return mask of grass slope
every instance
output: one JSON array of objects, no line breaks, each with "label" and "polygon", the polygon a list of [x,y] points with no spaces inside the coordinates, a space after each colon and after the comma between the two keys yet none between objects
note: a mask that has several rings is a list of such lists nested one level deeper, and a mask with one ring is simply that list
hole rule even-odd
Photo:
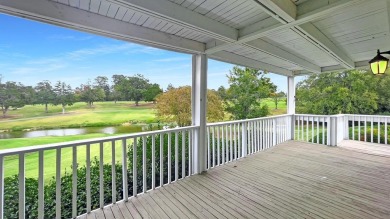
[{"label": "grass slope", "polygon": [[[4,129],[19,130],[38,127],[48,129],[48,128],[69,127],[116,125],[131,121],[146,122],[154,121],[155,117],[151,104],[142,104],[138,107],[134,107],[134,102],[119,102],[115,104],[112,102],[97,102],[93,108],[88,108],[85,103],[76,103],[72,106],[67,108],[67,114],[61,115],[61,107],[55,106],[49,107],[49,113],[44,113],[44,107],[40,105],[30,106],[26,106],[17,110],[10,111],[8,119],[0,119],[0,130]],[[86,135],[79,135],[59,137],[21,138],[15,139],[0,139],[0,149],[19,148],[29,146],[40,145],[86,139],[110,136],[105,134],[88,134]],[[56,150],[45,151],[45,181],[49,180],[55,176],[56,164]],[[26,154],[25,162],[26,164],[26,177],[38,177],[38,153]],[[17,156],[13,156],[5,159],[5,176],[9,176],[18,174],[18,164],[19,160]],[[282,100],[279,102],[278,109],[275,109],[275,105],[273,99],[269,98],[262,100],[262,104],[267,104],[272,115],[277,115],[286,113],[286,101]],[[62,174],[65,171],[71,171],[72,155],[72,149],[68,148],[61,151],[62,157],[61,164]],[[85,146],[78,148],[77,160],[79,165],[85,165],[86,155]],[[104,163],[111,163],[111,143],[104,143]],[[116,162],[121,162],[121,143],[116,141]],[[99,145],[91,145],[91,157],[99,155]]]},{"label": "grass slope", "polygon": [[137,107],[135,106],[133,102],[119,102],[116,104],[112,102],[98,102],[91,108],[84,103],[79,102],[67,108],[67,114],[61,114],[61,108],[57,106],[51,106],[49,113],[45,113],[42,105],[29,105],[17,110],[10,111],[7,119],[0,119],[0,130],[19,130],[35,128],[40,129],[65,128],[71,127],[104,126],[108,126],[117,125],[131,121],[140,122],[151,122],[155,120],[155,116],[152,103],[144,103]]},{"label": "grass slope", "polygon": [[278,109],[276,109],[274,99],[270,98],[266,98],[261,100],[261,105],[268,105],[269,110],[271,115],[277,115],[286,114],[287,112],[287,103],[285,98],[280,100],[279,99],[278,105]]},{"label": "grass slope", "polygon": [[[55,143],[93,138],[104,137],[110,136],[103,134],[90,134],[86,135],[82,135],[59,137],[47,137],[24,139],[18,139],[18,142],[13,139],[4,139],[0,140],[1,149],[10,148],[14,148],[38,145],[42,145],[50,143]],[[46,182],[55,176],[56,164],[56,150],[49,150],[45,151],[44,158],[45,165],[44,166]],[[25,167],[26,177],[36,178],[38,175],[38,153],[28,153],[25,158]],[[18,166],[19,160],[18,156],[5,157],[4,166],[4,173],[6,177],[17,174],[19,170]],[[61,164],[62,174],[66,171],[71,171],[72,157],[72,148],[65,148],[61,150]],[[104,163],[111,163],[112,151],[111,141],[104,144],[103,159]],[[86,159],[86,146],[77,147],[77,163],[82,166],[85,165]],[[115,157],[115,162],[121,162],[122,154],[121,141],[116,141],[115,146],[116,150]],[[100,154],[100,149],[98,144],[93,144],[91,147],[91,159],[92,159]],[[126,144],[130,144],[133,142],[129,140]]]}]

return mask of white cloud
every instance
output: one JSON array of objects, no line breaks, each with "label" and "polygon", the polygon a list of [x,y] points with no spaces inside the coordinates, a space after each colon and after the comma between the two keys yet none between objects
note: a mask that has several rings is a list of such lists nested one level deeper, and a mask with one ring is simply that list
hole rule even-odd
[{"label": "white cloud", "polygon": [[125,43],[126,44],[114,45],[104,45],[93,48],[86,48],[77,50],[67,53],[66,53],[64,58],[74,59],[79,60],[79,59],[83,59],[89,56],[110,54],[118,52],[130,50],[130,49],[134,48],[134,45]]},{"label": "white cloud", "polygon": [[168,58],[153,60],[153,62],[171,62],[186,61],[190,61],[190,58],[186,57],[171,57],[173,58]]},{"label": "white cloud", "polygon": [[[47,57],[26,60],[24,63],[18,63],[17,66],[12,66],[7,69],[9,74],[19,75],[36,74],[57,71],[66,67],[70,65],[75,61],[79,61],[99,55],[103,55],[112,54],[120,52],[132,51],[133,50],[140,51],[141,47],[137,45],[126,43],[120,44],[102,45],[95,47],[80,49],[76,50],[59,55],[55,57]],[[147,49],[146,52],[152,51]]]},{"label": "white cloud", "polygon": [[50,35],[52,36],[48,36],[47,39],[52,40],[57,40],[61,41],[65,40],[76,41],[82,41],[89,40],[93,38],[93,36],[88,36],[78,37],[71,35]]},{"label": "white cloud", "polygon": [[50,65],[45,65],[26,67],[17,67],[9,68],[9,69],[8,73],[16,75],[20,75],[37,74],[55,71],[63,68],[67,66],[64,64],[48,64]]}]

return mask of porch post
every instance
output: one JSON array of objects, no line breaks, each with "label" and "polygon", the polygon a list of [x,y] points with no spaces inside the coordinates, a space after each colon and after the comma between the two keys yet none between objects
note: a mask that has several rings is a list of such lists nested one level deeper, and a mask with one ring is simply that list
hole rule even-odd
[{"label": "porch post", "polygon": [[287,114],[291,114],[291,120],[290,129],[288,135],[288,139],[293,140],[294,140],[295,132],[295,87],[294,76],[288,76],[287,79],[288,90],[287,95]]},{"label": "porch post", "polygon": [[200,127],[194,133],[192,137],[193,147],[193,168],[194,174],[200,173],[206,170],[206,147],[207,143],[206,132],[206,126],[207,88],[207,59],[206,55],[202,54],[198,54],[192,56],[192,124]]}]

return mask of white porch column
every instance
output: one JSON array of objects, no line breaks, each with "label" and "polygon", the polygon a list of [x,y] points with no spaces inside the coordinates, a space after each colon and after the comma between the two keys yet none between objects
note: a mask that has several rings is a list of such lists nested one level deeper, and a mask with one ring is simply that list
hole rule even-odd
[{"label": "white porch column", "polygon": [[295,114],[295,87],[294,76],[288,76],[287,79],[288,86],[287,99],[287,113],[290,114]]},{"label": "white porch column", "polygon": [[206,170],[206,160],[207,152],[206,147],[207,143],[206,132],[206,127],[207,89],[207,57],[203,54],[198,55],[193,55],[192,62],[192,68],[193,66],[192,75],[192,124],[201,127],[194,132],[193,139],[193,170],[195,174],[201,173]]},{"label": "white porch column", "polygon": [[295,135],[295,93],[295,87],[294,76],[288,76],[287,79],[288,90],[287,93],[287,114],[292,114],[291,119],[290,129],[288,135],[288,139],[293,140]]}]

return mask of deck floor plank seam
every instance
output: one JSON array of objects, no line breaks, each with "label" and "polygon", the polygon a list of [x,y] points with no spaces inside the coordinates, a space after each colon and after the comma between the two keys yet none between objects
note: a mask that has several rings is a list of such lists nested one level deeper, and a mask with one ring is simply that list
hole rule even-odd
[{"label": "deck floor plank seam", "polygon": [[348,219],[371,218],[390,219],[390,157],[376,154],[387,150],[387,146],[378,145],[373,154],[355,148],[361,147],[366,149],[373,146],[366,143],[348,141],[345,147],[332,147],[297,141],[287,141],[277,146],[213,168],[204,173],[185,178],[164,186],[130,198],[128,202],[119,202],[83,215],[77,218],[109,219],[140,218],[287,218],[344,218]]},{"label": "deck floor plank seam", "polygon": [[[251,186],[249,185],[244,185],[247,187],[251,188],[252,192],[257,192],[259,196],[263,198],[268,197],[272,198],[278,202],[282,203],[285,205],[290,205],[290,207],[299,207],[301,208],[302,214],[309,214],[309,216],[316,215],[318,216],[316,217],[322,217],[322,216],[318,214],[318,210],[322,208],[317,208],[312,211],[310,211],[310,207],[312,206],[312,202],[311,204],[305,204],[305,200],[304,199],[299,197],[295,194],[289,191],[275,186],[272,186],[272,184],[255,184],[253,185],[258,185],[262,187],[254,188],[249,187]],[[319,211],[323,215],[327,215],[328,213],[329,212],[323,211]],[[239,180],[240,184],[245,184],[245,181],[244,181]],[[258,191],[257,188],[261,188],[263,190]],[[283,194],[287,192],[289,192],[289,195]],[[229,180],[227,179],[222,177],[223,180]],[[288,198],[293,197],[292,200]],[[299,201],[300,206],[298,204]],[[305,206],[305,208],[302,207]]]},{"label": "deck floor plank seam", "polygon": [[272,217],[272,215],[267,214],[259,208],[259,205],[254,201],[245,196],[242,195],[229,188],[225,185],[224,184],[221,188],[221,185],[216,183],[216,181],[211,180],[207,180],[203,179],[206,177],[199,177],[196,182],[201,182],[201,184],[206,186],[210,186],[217,190],[223,195],[227,198],[235,200],[236,200],[237,205],[240,202],[241,206],[244,201],[247,205],[241,207],[244,209],[247,207],[247,211],[249,211],[254,215],[259,214],[265,217]]},{"label": "deck floor plank seam", "polygon": [[155,195],[159,196],[161,199],[166,201],[167,202],[171,202],[174,206],[176,210],[181,212],[181,214],[182,214],[189,218],[197,218],[195,214],[193,214],[191,210],[186,206],[184,205],[177,199],[168,192],[162,192],[162,189],[158,189],[154,191]]},{"label": "deck floor plank seam", "polygon": [[[293,190],[300,191],[304,194],[304,192],[310,192],[311,196],[310,197],[312,201],[320,201],[318,207],[322,206],[320,205],[325,205],[328,201],[332,199],[333,197],[332,195],[328,195],[326,192],[318,191],[319,187],[313,188],[312,186],[301,183],[296,185],[292,184],[290,180],[286,180],[286,182],[281,183],[281,187],[278,187],[278,189],[282,189],[282,187],[286,187],[286,190],[293,192]],[[333,210],[338,209],[342,211],[349,211],[344,213],[355,213],[355,217],[359,217],[360,216],[360,212],[351,211],[349,208],[344,208],[347,207],[351,207],[351,205],[347,205],[345,202],[337,203],[339,204],[334,204],[334,202],[330,203],[332,204],[327,204],[332,206]],[[275,178],[271,178],[270,177],[268,186],[272,184],[272,183],[277,184]],[[251,180],[252,178],[247,175],[246,176],[245,181]],[[369,218],[372,216],[368,215],[366,216]],[[356,211],[360,210],[361,209],[357,208]],[[225,171],[229,171],[226,169],[222,170]],[[230,174],[234,174],[231,172],[227,173]],[[280,177],[279,180],[280,180],[284,179]],[[265,178],[262,179],[265,180]],[[344,207],[339,207],[342,206]]]}]

